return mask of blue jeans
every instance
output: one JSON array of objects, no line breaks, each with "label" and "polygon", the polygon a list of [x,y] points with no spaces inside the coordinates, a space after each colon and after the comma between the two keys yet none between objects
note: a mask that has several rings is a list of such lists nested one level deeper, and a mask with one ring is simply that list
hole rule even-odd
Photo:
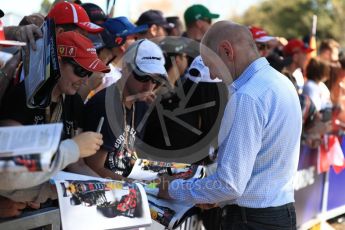
[{"label": "blue jeans", "polygon": [[289,203],[278,207],[258,208],[248,208],[242,207],[235,205],[229,205],[224,207],[222,213],[222,217],[221,226],[223,230],[296,230],[296,216],[295,209],[293,203]]}]

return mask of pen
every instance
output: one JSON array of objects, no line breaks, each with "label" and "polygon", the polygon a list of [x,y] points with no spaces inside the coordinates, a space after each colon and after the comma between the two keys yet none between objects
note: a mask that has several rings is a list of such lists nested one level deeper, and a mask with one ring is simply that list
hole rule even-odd
[{"label": "pen", "polygon": [[104,117],[102,116],[99,121],[99,124],[98,124],[96,132],[99,133],[101,132],[99,131],[101,131],[104,120]]}]

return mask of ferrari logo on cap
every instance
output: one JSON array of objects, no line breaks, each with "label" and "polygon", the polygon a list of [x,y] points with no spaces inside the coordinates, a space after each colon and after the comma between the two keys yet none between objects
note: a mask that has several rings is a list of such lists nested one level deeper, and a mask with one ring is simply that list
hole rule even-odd
[{"label": "ferrari logo on cap", "polygon": [[60,46],[58,49],[58,52],[61,57],[64,53],[65,49],[65,48]]},{"label": "ferrari logo on cap", "polygon": [[76,55],[76,48],[72,46],[67,46],[61,45],[63,46],[58,46],[58,53],[60,56],[75,57]]}]

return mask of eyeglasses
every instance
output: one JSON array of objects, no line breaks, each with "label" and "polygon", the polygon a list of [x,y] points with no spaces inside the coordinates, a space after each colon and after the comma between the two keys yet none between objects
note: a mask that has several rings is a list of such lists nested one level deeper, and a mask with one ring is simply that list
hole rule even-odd
[{"label": "eyeglasses", "polygon": [[137,74],[134,71],[132,72],[135,79],[140,82],[145,83],[149,81],[150,81],[154,84],[159,85],[161,85],[161,82],[155,79],[151,76],[149,75],[145,75],[141,76]]},{"label": "eyeglasses", "polygon": [[270,47],[268,44],[262,43],[256,43],[256,45],[259,51],[268,50]]},{"label": "eyeglasses", "polygon": [[87,76],[91,76],[93,72],[89,71],[82,67],[76,62],[72,59],[70,59],[66,62],[69,64],[73,66],[74,74],[81,78],[83,78]]}]

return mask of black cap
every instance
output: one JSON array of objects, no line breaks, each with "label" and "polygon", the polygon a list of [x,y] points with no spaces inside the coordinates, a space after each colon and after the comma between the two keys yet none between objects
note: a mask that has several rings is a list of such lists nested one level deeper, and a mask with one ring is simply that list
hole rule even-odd
[{"label": "black cap", "polygon": [[173,27],[177,27],[177,26],[180,22],[180,20],[178,16],[173,16],[169,17],[166,17],[167,22],[171,24]]},{"label": "black cap", "polygon": [[117,44],[116,41],[116,37],[109,32],[108,30],[104,29],[101,33],[97,34],[88,34],[88,37],[92,42],[96,50],[99,51],[104,48],[113,49],[111,48],[117,47],[123,44]]},{"label": "black cap", "polygon": [[90,19],[90,21],[94,23],[101,22],[103,23],[107,18],[106,14],[104,12],[98,5],[91,3],[85,3],[80,5],[83,7]]},{"label": "black cap", "polygon": [[92,41],[93,45],[97,51],[98,51],[104,48],[105,46],[105,44],[100,34],[90,34],[89,32],[88,37],[91,41]]},{"label": "black cap", "polygon": [[166,18],[163,17],[163,13],[161,11],[157,10],[149,10],[145,12],[141,14],[141,15],[136,23],[136,25],[140,26],[141,25],[146,25],[150,26],[154,24],[160,26],[164,27],[162,28],[170,29],[174,27],[169,23],[167,22]]},{"label": "black cap", "polygon": [[4,16],[4,12],[0,9],[0,18]]}]

